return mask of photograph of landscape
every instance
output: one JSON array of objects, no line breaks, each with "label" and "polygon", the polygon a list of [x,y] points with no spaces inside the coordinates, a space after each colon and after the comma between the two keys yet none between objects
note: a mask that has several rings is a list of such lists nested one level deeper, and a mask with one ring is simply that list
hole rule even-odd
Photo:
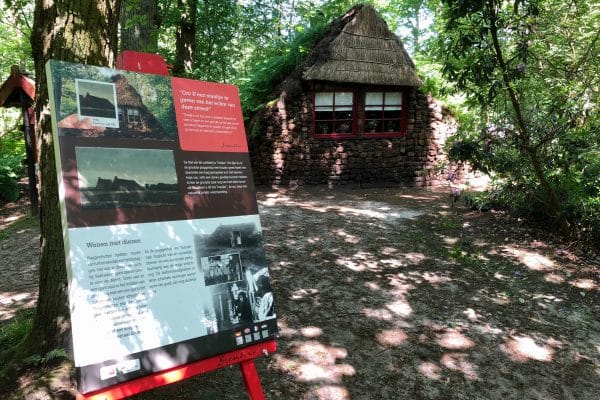
[{"label": "photograph of landscape", "polygon": [[174,156],[172,150],[118,148],[76,147],[75,151],[76,155],[81,204],[82,208],[114,208],[149,207],[179,204],[180,199],[175,168]]}]

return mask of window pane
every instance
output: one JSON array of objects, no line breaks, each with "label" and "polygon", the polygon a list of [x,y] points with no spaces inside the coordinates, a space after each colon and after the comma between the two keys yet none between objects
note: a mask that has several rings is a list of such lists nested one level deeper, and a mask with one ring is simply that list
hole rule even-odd
[{"label": "window pane", "polygon": [[336,127],[335,132],[338,133],[351,133],[352,127],[351,122],[349,121],[339,121],[337,122],[336,123]]},{"label": "window pane", "polygon": [[316,111],[315,114],[315,120],[332,120],[334,117],[334,113],[331,111]]},{"label": "window pane", "polygon": [[315,133],[318,134],[328,134],[333,133],[333,123],[331,122],[319,122],[316,124]]},{"label": "window pane", "polygon": [[366,105],[382,105],[383,103],[383,92],[367,92],[366,95]]},{"label": "window pane", "polygon": [[352,119],[352,112],[350,111],[339,111],[337,108],[335,114],[335,119],[338,120],[343,120],[341,119],[348,120]]},{"label": "window pane", "polygon": [[385,95],[385,104],[386,106],[391,105],[401,105],[402,103],[402,97],[400,92],[386,92]]},{"label": "window pane", "polygon": [[315,106],[333,106],[333,92],[317,92],[315,95]]},{"label": "window pane", "polygon": [[365,124],[365,131],[368,133],[380,132],[381,130],[381,121],[379,120],[367,120]]},{"label": "window pane", "polygon": [[369,110],[365,112],[365,115],[366,119],[380,119],[382,118],[382,114],[381,110],[375,111]]},{"label": "window pane", "polygon": [[336,92],[335,95],[335,102],[336,106],[342,105],[351,106],[352,106],[353,102],[353,93],[351,92]]},{"label": "window pane", "polygon": [[401,115],[401,111],[399,110],[388,110],[387,107],[384,113],[384,118],[387,119],[400,119]]},{"label": "window pane", "polygon": [[384,124],[385,132],[391,133],[389,132],[399,132],[400,130],[400,123],[398,120],[395,120],[391,121],[385,121],[385,126]]},{"label": "window pane", "polygon": [[371,106],[366,106],[365,109],[367,111],[373,111],[378,110],[379,112],[384,109],[382,105],[373,106],[375,105],[369,105]]}]

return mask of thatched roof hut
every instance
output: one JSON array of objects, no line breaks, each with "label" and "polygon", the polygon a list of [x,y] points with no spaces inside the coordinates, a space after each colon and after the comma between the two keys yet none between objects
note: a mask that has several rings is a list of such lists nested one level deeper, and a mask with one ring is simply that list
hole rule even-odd
[{"label": "thatched roof hut", "polygon": [[304,70],[303,79],[310,81],[320,80],[325,81],[358,83],[376,85],[420,86],[421,83],[415,72],[415,66],[399,38],[390,31],[386,23],[370,4],[355,6],[346,14],[332,24],[330,32],[317,45],[308,59],[309,64]]},{"label": "thatched roof hut", "polygon": [[321,38],[302,64],[287,77],[276,89],[277,100],[269,103],[252,121],[250,129],[253,133],[249,142],[255,183],[280,185],[317,184],[397,185],[426,186],[438,184],[448,163],[443,149],[446,138],[455,131],[455,124],[451,115],[438,103],[420,89],[421,82],[416,73],[414,64],[399,38],[391,32],[384,20],[371,5],[358,5],[331,23]]}]

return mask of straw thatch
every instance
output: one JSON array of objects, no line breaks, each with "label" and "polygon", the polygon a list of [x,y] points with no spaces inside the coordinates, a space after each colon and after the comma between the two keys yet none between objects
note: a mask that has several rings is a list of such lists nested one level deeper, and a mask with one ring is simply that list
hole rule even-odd
[{"label": "straw thatch", "polygon": [[143,102],[141,95],[136,91],[134,87],[130,85],[127,79],[123,74],[117,74],[113,76],[112,75],[111,80],[115,83],[118,101],[119,105],[129,107],[135,107],[140,109],[147,109]]},{"label": "straw thatch", "polygon": [[[332,31],[315,48],[309,60],[315,60],[304,70],[303,79],[324,81],[358,83],[376,85],[420,86],[421,83],[415,72],[415,66],[399,38],[390,31],[386,23],[371,5],[360,5],[355,7],[339,20],[332,23]],[[338,25],[342,30],[336,32]]]}]

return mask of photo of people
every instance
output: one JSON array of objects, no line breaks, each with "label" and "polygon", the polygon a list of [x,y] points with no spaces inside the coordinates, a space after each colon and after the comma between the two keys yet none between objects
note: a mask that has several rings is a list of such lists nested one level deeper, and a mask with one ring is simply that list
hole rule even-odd
[{"label": "photo of people", "polygon": [[212,309],[205,311],[205,318],[216,319],[219,331],[250,325],[275,318],[274,301],[267,263],[262,246],[262,237],[259,228],[258,215],[223,219],[216,219],[214,225],[203,225],[203,232],[195,236],[195,245],[199,268],[203,276],[205,286],[209,289],[212,297]]},{"label": "photo of people", "polygon": [[202,271],[204,275],[204,280],[206,286],[240,280],[242,275],[241,268],[240,255],[236,253],[232,254],[225,254],[201,258]]}]

